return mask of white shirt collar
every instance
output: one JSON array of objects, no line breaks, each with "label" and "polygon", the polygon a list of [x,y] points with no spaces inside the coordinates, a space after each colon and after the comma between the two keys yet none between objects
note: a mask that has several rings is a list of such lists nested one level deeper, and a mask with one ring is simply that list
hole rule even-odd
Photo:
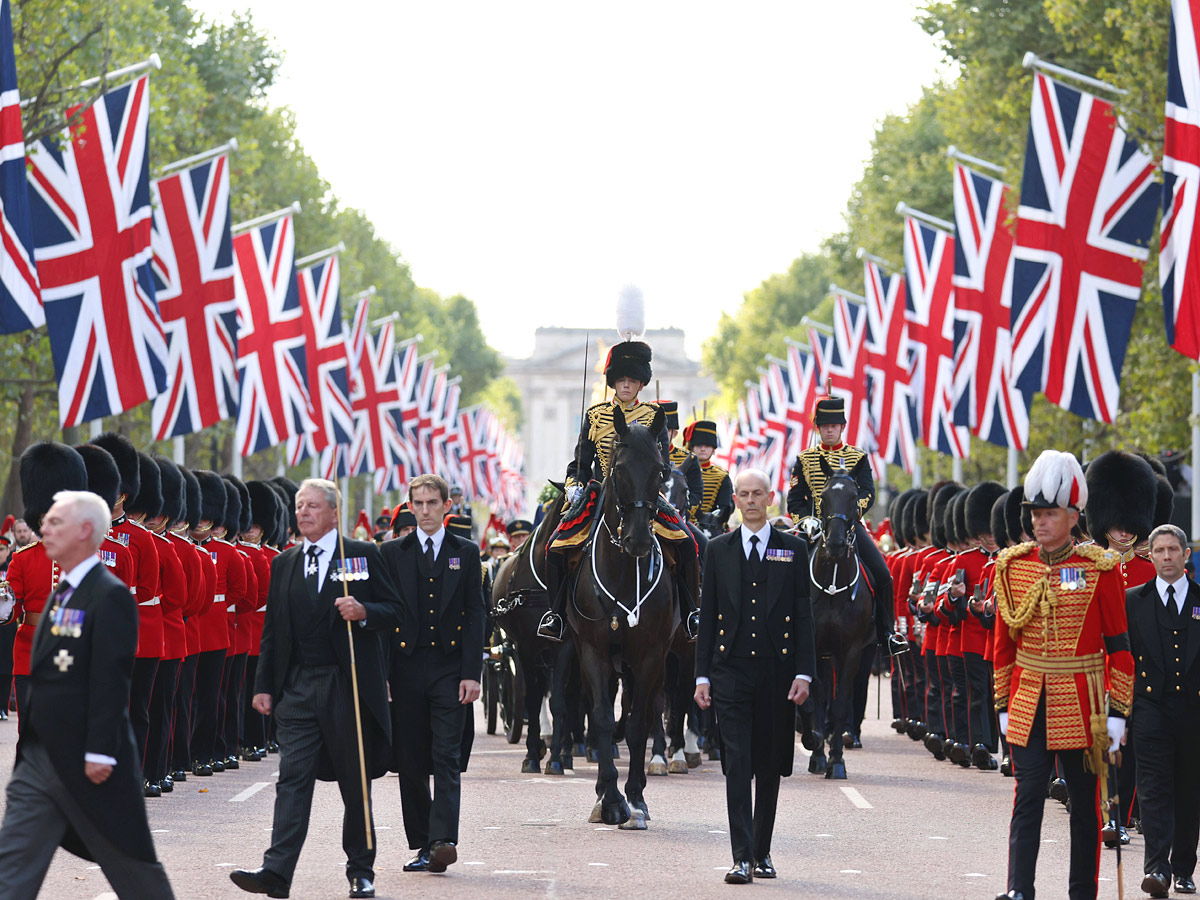
[{"label": "white shirt collar", "polygon": [[420,550],[424,552],[428,540],[432,539],[433,543],[433,554],[435,559],[439,556],[441,547],[446,534],[446,530],[443,524],[435,534],[430,535],[418,528],[416,535],[418,539]]},{"label": "white shirt collar", "polygon": [[768,521],[759,531],[753,532],[744,524],[740,525],[740,530],[743,547],[743,554],[748,559],[752,548],[750,540],[751,536],[758,536],[758,549],[760,558],[764,558],[765,552],[770,535],[772,527]]},{"label": "white shirt collar", "polygon": [[94,566],[101,562],[99,555],[90,555],[63,576],[62,580],[70,584],[73,589],[77,589],[83,579]]},{"label": "white shirt collar", "polygon": [[320,559],[327,562],[328,560],[332,559],[337,545],[338,533],[335,527],[314,542],[304,538],[303,547],[303,553],[307,554],[309,547],[315,544],[321,551]]},{"label": "white shirt collar", "polygon": [[1164,605],[1167,603],[1167,590],[1168,586],[1173,585],[1175,589],[1175,602],[1178,610],[1182,610],[1188,591],[1188,578],[1186,572],[1180,579],[1173,583],[1169,583],[1157,575],[1155,581],[1159,596]]}]

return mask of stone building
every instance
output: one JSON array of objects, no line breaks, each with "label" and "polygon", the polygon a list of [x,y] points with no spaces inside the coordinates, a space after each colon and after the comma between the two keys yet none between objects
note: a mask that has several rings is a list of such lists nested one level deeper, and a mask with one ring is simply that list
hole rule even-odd
[{"label": "stone building", "polygon": [[[583,328],[537,327],[533,353],[528,358],[506,358],[506,375],[512,378],[521,394],[524,418],[522,437],[525,453],[525,467],[529,490],[529,514],[533,512],[535,499],[549,479],[562,482],[579,433],[585,350],[587,346],[587,405],[604,400],[607,389],[602,370],[610,346],[618,339],[611,327],[588,330]],[[644,340],[652,346],[654,379],[641,393],[642,400],[665,399],[678,401],[682,425],[692,420],[693,411],[702,417],[705,401],[717,392],[712,378],[700,374],[700,363],[686,356],[683,330],[676,328],[647,330]]]}]

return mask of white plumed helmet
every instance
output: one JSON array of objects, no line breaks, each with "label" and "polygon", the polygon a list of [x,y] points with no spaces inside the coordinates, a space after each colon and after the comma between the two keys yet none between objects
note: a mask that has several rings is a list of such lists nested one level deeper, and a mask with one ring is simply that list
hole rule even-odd
[{"label": "white plumed helmet", "polygon": [[1042,452],[1029,470],[1024,481],[1024,505],[1033,508],[1074,508],[1081,511],[1087,506],[1088,488],[1082,468],[1074,455],[1068,452],[1049,449]]}]

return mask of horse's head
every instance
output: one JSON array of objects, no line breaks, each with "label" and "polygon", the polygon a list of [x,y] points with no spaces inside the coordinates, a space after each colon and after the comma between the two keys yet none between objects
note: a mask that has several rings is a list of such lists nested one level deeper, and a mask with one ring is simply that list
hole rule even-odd
[{"label": "horse's head", "polygon": [[618,410],[613,418],[617,439],[613,447],[609,472],[606,481],[606,516],[610,509],[615,511],[619,522],[615,538],[625,554],[640,558],[649,554],[652,548],[651,524],[657,506],[658,496],[668,471],[662,459],[656,437],[663,429],[664,415],[660,409],[649,428],[638,423],[628,424]]},{"label": "horse's head", "polygon": [[832,558],[844,558],[849,554],[852,541],[852,531],[858,515],[858,485],[845,468],[832,469],[822,456],[819,462],[827,480],[820,499],[825,549]]},{"label": "horse's head", "polygon": [[685,514],[688,506],[688,490],[686,479],[681,470],[671,466],[663,486],[663,492],[676,511]]}]

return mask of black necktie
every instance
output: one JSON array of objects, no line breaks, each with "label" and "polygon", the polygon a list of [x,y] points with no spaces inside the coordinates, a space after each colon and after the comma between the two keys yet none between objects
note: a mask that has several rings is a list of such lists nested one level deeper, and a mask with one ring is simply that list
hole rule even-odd
[{"label": "black necktie", "polygon": [[310,546],[307,552],[307,559],[305,563],[305,579],[308,586],[315,596],[319,591],[319,570],[318,557],[322,551],[316,544]]},{"label": "black necktie", "polygon": [[757,567],[761,562],[761,557],[758,550],[759,537],[756,535],[751,535],[750,539],[751,547],[750,553],[748,558],[750,563],[753,567]]},{"label": "black necktie", "polygon": [[434,561],[433,543],[432,538],[428,537],[426,538],[424,554],[426,564],[429,569],[433,569]]},{"label": "black necktie", "polygon": [[1166,591],[1168,611],[1177,615],[1180,613],[1175,599],[1175,589],[1173,584],[1167,586],[1167,593]]}]

